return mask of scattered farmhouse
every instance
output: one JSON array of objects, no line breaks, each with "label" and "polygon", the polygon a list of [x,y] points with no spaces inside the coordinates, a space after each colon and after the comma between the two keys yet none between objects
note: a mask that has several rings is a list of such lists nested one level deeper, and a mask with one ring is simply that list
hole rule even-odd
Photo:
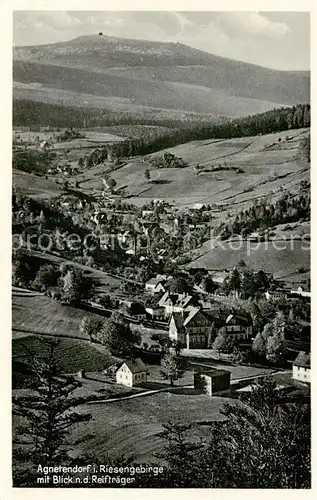
[{"label": "scattered farmhouse", "polygon": [[191,209],[192,210],[201,212],[205,210],[206,208],[205,204],[199,203],[195,203]]},{"label": "scattered farmhouse", "polygon": [[287,292],[288,291],[282,288],[277,288],[277,289],[273,291],[269,291],[269,290],[264,293],[265,298],[268,300],[278,300],[286,296]]},{"label": "scattered farmhouse", "polygon": [[307,298],[311,298],[311,293],[307,286],[306,288],[304,285],[300,286],[295,290],[291,290],[291,294],[295,295],[299,295],[299,296]]},{"label": "scattered farmhouse", "polygon": [[145,290],[151,292],[152,294],[164,292],[166,291],[164,286],[166,282],[167,277],[164,275],[157,275],[156,277],[149,280],[145,285]]},{"label": "scattered farmhouse", "polygon": [[121,364],[118,368],[116,372],[116,380],[117,384],[123,385],[128,387],[132,387],[139,384],[147,381],[147,371],[145,366],[141,359],[136,359],[134,360],[127,360]]},{"label": "scattered farmhouse", "polygon": [[230,275],[230,273],[226,271],[221,271],[217,272],[210,272],[209,275],[212,279],[214,283],[220,284],[221,286]]},{"label": "scattered farmhouse", "polygon": [[238,339],[247,339],[251,338],[252,334],[252,319],[247,314],[243,314],[239,312],[234,312],[229,314],[225,322],[225,329],[226,333],[232,334]]},{"label": "scattered farmhouse", "polygon": [[50,142],[46,140],[44,140],[40,142],[40,149],[44,151],[50,150],[49,149],[51,146]]},{"label": "scattered farmhouse", "polygon": [[311,371],[310,354],[302,351],[298,355],[293,364],[293,379],[294,379],[298,381],[306,383],[310,383],[311,381]]},{"label": "scattered farmhouse", "polygon": [[200,308],[193,307],[183,315],[181,312],[172,312],[169,323],[169,338],[173,341],[179,342],[181,346],[190,349],[196,349],[207,348],[211,346],[212,341],[211,339],[215,329],[215,325],[211,318],[204,313]]},{"label": "scattered farmhouse", "polygon": [[210,396],[223,394],[230,391],[230,383],[231,373],[226,370],[219,370],[216,369],[199,373],[194,373],[194,387],[197,389],[202,391]]}]

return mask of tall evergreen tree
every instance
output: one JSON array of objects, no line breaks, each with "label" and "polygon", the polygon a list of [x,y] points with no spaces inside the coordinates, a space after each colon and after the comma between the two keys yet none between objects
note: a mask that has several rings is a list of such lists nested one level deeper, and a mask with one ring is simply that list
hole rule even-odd
[{"label": "tall evergreen tree", "polygon": [[13,416],[22,423],[15,431],[13,443],[13,473],[15,485],[24,486],[34,486],[38,465],[47,466],[66,465],[71,461],[70,452],[72,448],[68,439],[74,427],[81,423],[87,423],[91,418],[91,414],[74,411],[78,406],[84,403],[84,398],[73,397],[74,390],[82,385],[72,377],[63,376],[59,371],[57,349],[58,341],[53,340],[49,341],[45,340],[43,344],[44,354],[33,360],[32,365],[32,380],[31,387],[32,391],[25,394],[13,397]]}]

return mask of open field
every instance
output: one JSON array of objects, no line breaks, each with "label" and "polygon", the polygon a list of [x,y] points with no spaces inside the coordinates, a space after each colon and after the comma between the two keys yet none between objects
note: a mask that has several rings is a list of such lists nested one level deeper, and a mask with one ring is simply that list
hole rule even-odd
[{"label": "open field", "polygon": [[[110,366],[118,360],[105,351],[98,350],[92,343],[69,339],[61,339],[56,349],[56,357],[59,368],[63,373],[76,374],[79,370],[94,371],[100,371]],[[33,359],[35,355],[43,355],[47,352],[48,346],[40,337],[31,335],[27,337],[14,339],[12,341],[12,357],[14,361],[20,361],[29,362]]]},{"label": "open field", "polygon": [[309,269],[310,265],[310,247],[309,242],[295,241],[287,241],[281,240],[262,242],[253,242],[240,240],[236,242],[226,243],[224,242],[219,246],[208,251],[200,257],[191,262],[191,267],[204,267],[211,270],[220,270],[233,268],[240,260],[244,260],[248,267],[255,270],[263,269],[277,277],[284,275],[295,274],[301,266],[306,265]]},{"label": "open field", "polygon": [[[177,207],[188,207],[197,202],[208,204],[226,205],[232,214],[251,204],[255,199],[266,196],[275,199],[284,188],[296,190],[303,179],[309,179],[310,173],[306,164],[298,158],[297,149],[301,138],[310,132],[306,129],[301,129],[291,133],[285,132],[263,136],[226,140],[195,141],[166,150],[186,160],[190,166],[181,169],[173,168],[156,169],[141,158],[135,157],[111,174],[117,183],[118,188],[125,186],[129,202],[137,205],[141,205],[154,199],[163,199]],[[79,182],[84,176],[84,181],[81,187],[85,189],[100,189],[100,171],[96,177],[93,170],[86,170],[83,175],[78,177]],[[279,145],[279,150],[271,150],[267,146],[278,144],[278,138],[285,139],[286,136],[294,138]],[[212,168],[219,165],[225,168],[241,168],[241,174],[233,170],[219,170],[213,173]],[[222,207],[221,213],[214,213],[217,224],[228,211]],[[150,181],[146,180],[144,173],[146,169],[150,170]],[[199,173],[195,168],[198,164],[204,167]],[[162,151],[151,156],[161,156]]]},{"label": "open field", "polygon": [[[15,332],[28,330],[31,334],[32,331],[47,334],[74,336],[88,340],[88,337],[83,334],[80,330],[80,322],[84,316],[93,314],[86,311],[65,305],[57,301],[41,295],[35,295],[31,293],[24,293],[13,291],[12,298],[12,326]],[[13,333],[14,338],[16,333]]]},{"label": "open field", "polygon": [[58,184],[52,180],[45,179],[44,177],[40,177],[36,175],[21,171],[17,170],[13,170],[13,185],[22,193],[28,196],[40,198],[46,198],[55,197],[60,195],[64,192],[61,185]]},{"label": "open field", "polygon": [[[175,389],[175,392],[163,392],[148,396],[142,399],[142,404],[138,398],[107,404],[100,404],[85,406],[82,410],[91,412],[93,419],[89,425],[89,435],[87,440],[81,445],[83,450],[89,452],[93,450],[96,455],[101,456],[109,454],[117,458],[122,454],[128,455],[130,449],[137,458],[145,463],[150,460],[155,461],[154,455],[161,447],[163,443],[159,436],[163,429],[162,424],[171,420],[185,423],[207,421],[222,420],[223,416],[219,412],[225,402],[230,400],[223,398],[209,398],[204,395],[199,395],[180,389]],[[87,435],[87,428],[82,424],[73,435],[74,441]]]}]

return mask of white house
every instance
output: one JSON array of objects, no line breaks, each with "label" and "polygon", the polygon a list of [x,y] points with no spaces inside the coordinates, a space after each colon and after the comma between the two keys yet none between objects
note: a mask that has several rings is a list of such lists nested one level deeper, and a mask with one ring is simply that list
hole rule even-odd
[{"label": "white house", "polygon": [[159,321],[159,320],[163,321],[165,318],[165,309],[162,307],[148,307],[146,308],[146,312],[152,321],[153,320]]},{"label": "white house", "polygon": [[137,359],[133,360],[127,360],[121,364],[118,368],[116,372],[116,380],[117,384],[123,385],[129,387],[143,383],[147,381],[147,371],[145,366],[141,359]]},{"label": "white house", "polygon": [[50,144],[49,141],[45,140],[44,140],[40,142],[40,149],[44,150],[45,151],[49,149],[50,148]]},{"label": "white house", "polygon": [[197,211],[202,211],[206,208],[205,204],[201,203],[195,203],[191,209]]},{"label": "white house", "polygon": [[298,355],[293,364],[293,379],[300,381],[300,382],[309,383],[311,382],[311,373],[310,354],[302,351]]},{"label": "white house", "polygon": [[156,293],[165,292],[165,288],[166,276],[158,276],[154,278],[151,278],[145,285],[145,289],[150,292],[154,294]]},{"label": "white house", "polygon": [[307,288],[306,290],[301,286],[300,286],[295,290],[291,290],[291,294],[295,295],[299,295],[303,297],[311,298],[311,293]]}]

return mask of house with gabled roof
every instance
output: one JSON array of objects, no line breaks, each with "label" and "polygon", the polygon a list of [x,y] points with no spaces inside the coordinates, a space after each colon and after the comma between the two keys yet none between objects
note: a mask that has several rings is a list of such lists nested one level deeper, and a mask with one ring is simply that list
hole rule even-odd
[{"label": "house with gabled roof", "polygon": [[303,351],[301,351],[298,355],[293,363],[293,379],[297,380],[298,381],[306,383],[310,383],[311,381],[311,369],[310,354]]},{"label": "house with gabled roof", "polygon": [[116,374],[116,380],[117,384],[124,385],[128,387],[132,387],[139,384],[143,383],[147,381],[147,371],[146,367],[143,362],[140,358],[136,359],[132,359],[124,361],[117,369]]},{"label": "house with gabled roof", "polygon": [[226,333],[234,335],[235,338],[240,339],[247,339],[251,338],[252,334],[252,319],[249,315],[245,313],[237,312],[233,311],[232,313],[228,315],[225,321],[225,325],[224,326]]},{"label": "house with gabled roof", "polygon": [[215,324],[212,317],[206,314],[198,307],[189,307],[185,313],[177,312],[172,312],[169,322],[169,336],[170,340],[179,342],[181,346],[190,349],[201,349],[211,347],[212,341],[212,337],[215,332]]},{"label": "house with gabled roof", "polygon": [[197,203],[199,202],[195,203],[192,207],[191,210],[200,211],[202,211],[206,209],[206,205],[202,203]]},{"label": "house with gabled roof", "polygon": [[182,294],[173,294],[168,291],[161,297],[159,302],[159,306],[165,308],[165,316],[168,317],[174,312],[179,312],[184,313],[188,307],[192,304],[193,300],[193,296],[184,293]]},{"label": "house with gabled roof", "polygon": [[157,275],[155,278],[151,278],[145,285],[145,290],[150,292],[154,294],[157,293],[163,293],[167,290],[165,290],[166,276],[161,276]]}]

